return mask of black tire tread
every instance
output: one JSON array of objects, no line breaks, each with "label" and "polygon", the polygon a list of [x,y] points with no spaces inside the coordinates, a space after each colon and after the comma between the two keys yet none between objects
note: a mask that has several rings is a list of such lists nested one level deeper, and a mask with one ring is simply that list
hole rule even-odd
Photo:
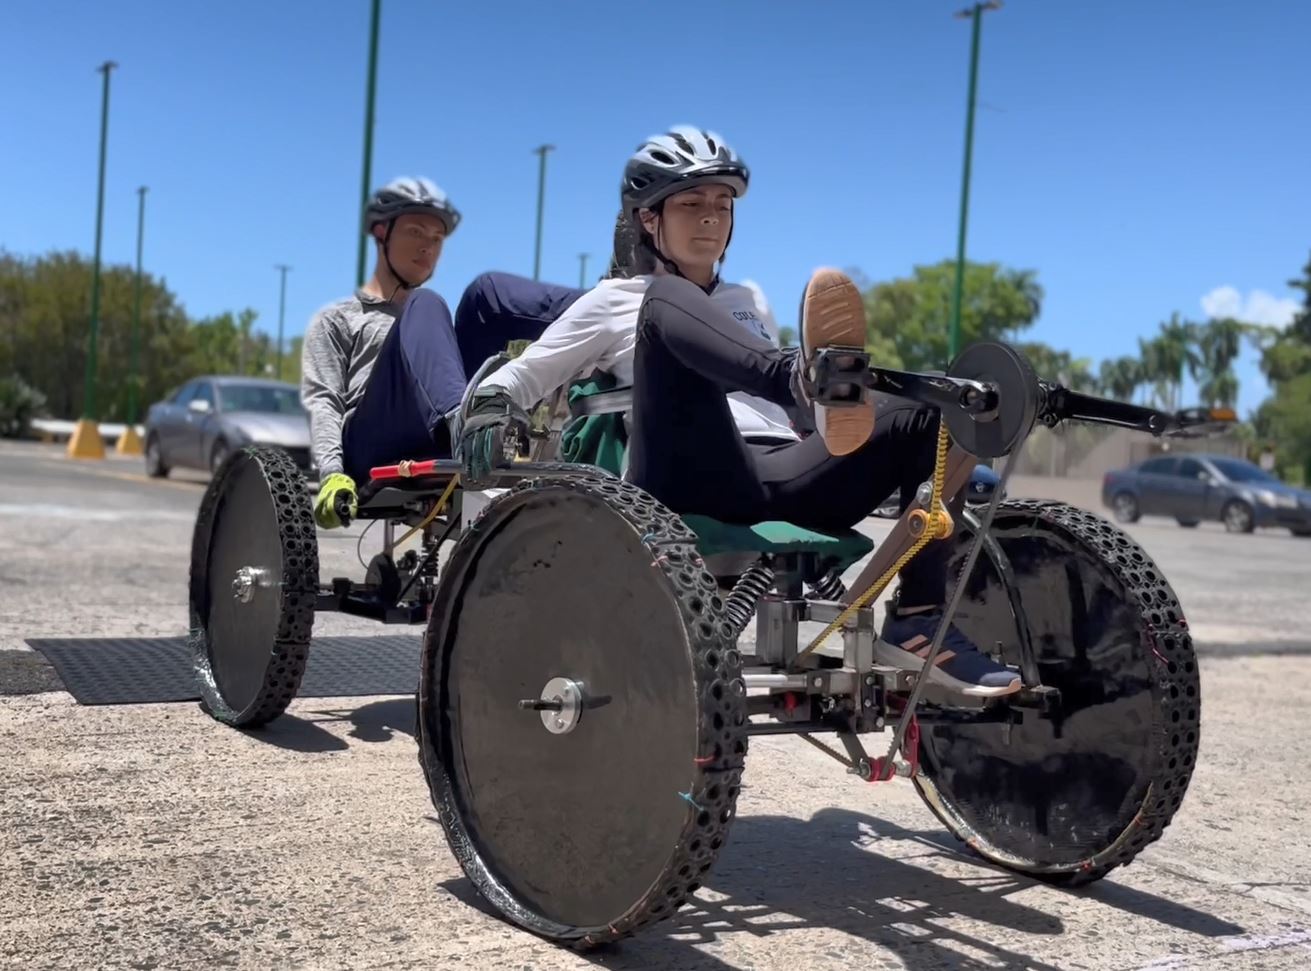
[{"label": "black tire tread", "polygon": [[[678,845],[655,884],[624,916],[603,928],[576,928],[547,920],[521,906],[485,869],[461,822],[453,790],[442,763],[436,717],[425,700],[432,696],[440,668],[438,636],[431,625],[425,635],[420,670],[418,733],[419,759],[450,848],[467,876],[483,896],[515,923],[541,936],[582,949],[616,941],[673,915],[692,895],[717,858],[735,813],[747,747],[746,688],[741,676],[742,661],[730,623],[724,615],[716,581],[704,567],[692,530],[678,517],[638,487],[600,472],[525,480],[487,506],[448,558],[443,578],[459,577],[477,548],[473,537],[504,505],[536,491],[561,489],[601,499],[633,527],[650,553],[652,564],[666,579],[677,602],[694,654],[701,708],[698,714],[698,763],[687,823]],[[724,728],[717,731],[712,724],[718,715]],[[439,590],[438,601],[454,592]]]},{"label": "black tire tread", "polygon": [[[302,474],[288,453],[275,447],[247,445],[229,457],[212,480],[202,501],[193,536],[190,593],[190,645],[203,707],[215,720],[237,727],[260,727],[282,714],[296,695],[307,665],[317,597],[319,569],[316,528],[311,505]],[[225,702],[215,684],[209,659],[208,639],[202,623],[208,587],[209,538],[228,478],[244,459],[258,463],[273,496],[282,551],[281,608],[278,629],[261,689],[253,704],[238,712]]]},{"label": "black tire tread", "polygon": [[[1101,516],[1058,501],[1009,499],[999,505],[997,516],[1008,512],[1026,514],[1037,524],[1056,528],[1091,548],[1132,596],[1146,648],[1155,658],[1152,692],[1156,716],[1151,728],[1155,756],[1151,781],[1140,810],[1130,826],[1104,848],[1076,866],[1054,870],[1034,860],[1031,866],[1016,866],[1012,860],[990,853],[985,838],[942,812],[926,797],[925,802],[954,835],[986,859],[1057,886],[1078,887],[1098,880],[1117,867],[1127,865],[1147,846],[1160,839],[1182,802],[1195,765],[1200,741],[1200,680],[1193,644],[1178,598],[1153,560],[1122,530]],[[916,783],[923,796],[923,783],[917,778]]]}]

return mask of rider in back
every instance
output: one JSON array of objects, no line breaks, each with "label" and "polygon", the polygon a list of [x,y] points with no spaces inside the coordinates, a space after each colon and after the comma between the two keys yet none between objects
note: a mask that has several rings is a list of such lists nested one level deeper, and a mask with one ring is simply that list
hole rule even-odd
[{"label": "rider in back", "polygon": [[[653,268],[630,279],[606,280],[571,304],[522,355],[480,382],[459,448],[472,477],[485,473],[496,435],[512,425],[525,440],[528,409],[566,382],[600,369],[633,386],[626,477],[677,513],[704,515],[735,524],[780,519],[816,529],[846,529],[857,524],[899,487],[903,512],[934,468],[938,412],[907,400],[867,393],[857,407],[814,406],[807,394],[813,376],[808,363],[819,348],[864,347],[866,328],[862,296],[850,279],[835,269],[816,270],[806,288],[802,304],[802,347],[782,349],[749,327],[756,312],[751,290],[722,282],[717,272],[733,232],[736,202],[748,191],[749,170],[732,148],[713,132],[681,126],[644,142],[627,162],[621,189],[622,206],[639,231],[638,252]],[[906,565],[877,646],[880,662],[920,671],[946,603],[947,543],[933,543]],[[1020,690],[1020,675],[986,656],[952,625],[929,679],[971,696],[994,697]],[[810,415],[819,434],[802,437],[780,425],[788,440],[771,444],[749,442],[742,426],[768,418],[730,394],[744,393],[794,415]]]},{"label": "rider in back", "polygon": [[405,459],[450,456],[452,450],[447,418],[458,406],[467,383],[448,306],[441,296],[423,286],[434,272],[445,240],[459,225],[460,214],[438,187],[426,179],[402,178],[375,192],[364,212],[364,231],[374,239],[378,258],[371,279],[355,293],[320,310],[308,325],[303,346],[302,397],[311,419],[312,448],[322,481],[315,507],[316,520],[324,529],[341,525],[333,508],[336,495],[345,492],[355,516],[357,483],[367,480],[370,467]]}]

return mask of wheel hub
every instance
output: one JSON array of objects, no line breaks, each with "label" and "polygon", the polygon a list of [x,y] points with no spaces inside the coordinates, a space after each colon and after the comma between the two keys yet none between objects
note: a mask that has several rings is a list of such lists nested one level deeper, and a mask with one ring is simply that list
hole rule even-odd
[{"label": "wheel hub", "polygon": [[237,570],[232,583],[233,597],[237,602],[245,604],[252,602],[256,588],[266,588],[270,586],[269,571],[263,568],[244,566]]},{"label": "wheel hub", "polygon": [[579,682],[561,677],[555,677],[548,681],[538,699],[526,699],[519,702],[521,708],[539,711],[544,727],[553,734],[567,734],[575,729],[583,711],[583,685]]}]

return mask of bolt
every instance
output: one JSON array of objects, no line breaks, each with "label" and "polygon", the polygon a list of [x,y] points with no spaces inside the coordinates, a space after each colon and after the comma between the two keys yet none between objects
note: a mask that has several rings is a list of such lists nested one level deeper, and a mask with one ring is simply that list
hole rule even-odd
[{"label": "bolt", "polygon": [[880,730],[885,727],[885,721],[881,716],[876,718],[875,723],[875,728]]},{"label": "bolt", "polygon": [[863,702],[863,707],[868,708],[872,708],[873,704],[872,700],[867,698]]},{"label": "bolt", "polygon": [[865,684],[870,686],[874,685],[875,681],[873,675],[868,675],[865,679]]},{"label": "bolt", "polygon": [[815,676],[812,681],[812,685],[816,687],[821,687],[823,683],[823,680],[821,676]]}]

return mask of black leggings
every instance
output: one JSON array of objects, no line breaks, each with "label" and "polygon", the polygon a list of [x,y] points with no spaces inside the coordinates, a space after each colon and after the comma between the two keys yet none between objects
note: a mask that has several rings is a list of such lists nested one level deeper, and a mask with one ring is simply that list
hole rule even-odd
[{"label": "black leggings", "polygon": [[[725,522],[749,524],[765,520],[785,520],[809,529],[836,530],[854,527],[899,487],[902,511],[912,502],[918,486],[932,475],[938,432],[937,412],[906,399],[877,395],[875,428],[867,444],[852,454],[831,457],[819,435],[780,445],[748,445],[737,431],[725,394],[741,390],[788,407],[794,403],[790,387],[791,355],[749,332],[694,284],[675,276],[660,276],[648,288],[638,321],[629,457],[630,479],[678,514],[704,514]],[[906,607],[943,603],[945,597],[948,543],[931,543],[902,571],[900,600]]]}]

